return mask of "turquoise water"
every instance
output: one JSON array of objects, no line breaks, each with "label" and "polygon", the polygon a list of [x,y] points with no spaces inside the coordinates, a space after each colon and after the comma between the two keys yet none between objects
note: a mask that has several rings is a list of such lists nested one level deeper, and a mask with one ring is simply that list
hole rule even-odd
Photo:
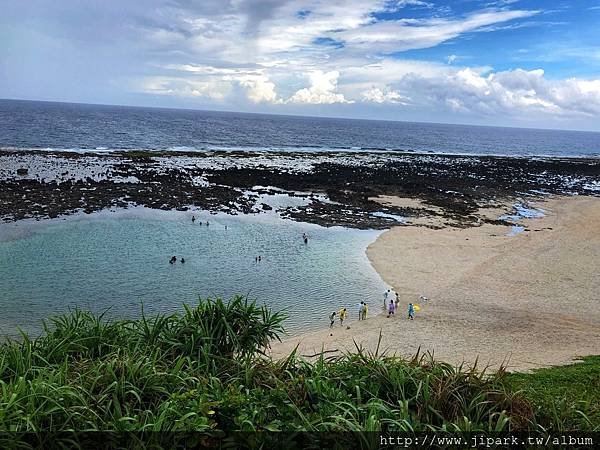
[{"label": "turquoise water", "polygon": [[[148,314],[178,312],[182,303],[194,303],[199,296],[229,298],[237,293],[247,295],[276,309],[286,309],[290,315],[286,328],[291,333],[328,326],[327,314],[343,305],[352,310],[362,300],[377,302],[385,286],[366,258],[365,249],[380,232],[323,227],[284,220],[274,215],[240,216],[196,214],[197,222],[191,223],[191,212],[168,212],[134,208],[117,212],[106,211],[90,215],[36,222],[24,221],[0,225],[0,335],[15,335],[18,327],[34,333],[40,329],[41,320],[75,306],[98,311],[109,309],[109,316],[128,318],[138,316],[141,302]],[[169,264],[169,258],[174,255],[185,258],[185,263]],[[309,243],[305,246],[301,233],[309,234]],[[254,261],[257,254],[262,256],[262,262]]]}]

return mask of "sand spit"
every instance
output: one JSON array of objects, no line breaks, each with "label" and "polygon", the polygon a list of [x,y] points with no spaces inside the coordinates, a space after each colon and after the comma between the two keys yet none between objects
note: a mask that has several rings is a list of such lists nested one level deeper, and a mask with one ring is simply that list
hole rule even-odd
[{"label": "sand spit", "polygon": [[[510,227],[487,223],[471,228],[400,226],[383,233],[367,250],[368,257],[383,279],[400,294],[400,313],[391,319],[381,314],[362,322],[357,321],[356,305],[350,305],[349,329],[337,325],[330,331],[324,318],[324,330],[293,337],[273,346],[273,357],[283,356],[299,344],[299,354],[312,355],[321,351],[354,350],[354,341],[368,349],[375,350],[381,331],[382,345],[389,353],[411,356],[419,349],[433,352],[437,358],[456,364],[478,360],[480,365],[498,366],[507,362],[509,370],[524,370],[569,362],[578,356],[600,353],[600,282],[598,258],[600,254],[600,198],[575,196],[548,198],[535,203],[547,212],[543,218],[521,220],[525,232],[510,236]],[[408,302],[417,302],[421,293],[430,298],[412,322],[405,317]],[[371,313],[381,311],[382,293],[375,293],[369,301]]]}]

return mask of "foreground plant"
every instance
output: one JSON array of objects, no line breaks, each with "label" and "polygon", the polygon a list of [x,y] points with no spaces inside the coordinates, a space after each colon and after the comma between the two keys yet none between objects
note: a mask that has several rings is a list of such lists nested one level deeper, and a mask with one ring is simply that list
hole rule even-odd
[{"label": "foreground plant", "polygon": [[502,370],[491,373],[473,368],[468,369],[437,362],[428,355],[418,355],[410,360],[367,353],[358,347],[355,352],[332,358],[321,357],[311,362],[297,357],[295,352],[282,361],[272,361],[264,354],[268,344],[282,335],[284,317],[242,297],[235,297],[230,301],[202,300],[194,307],[185,306],[182,314],[147,316],[143,314],[139,320],[111,321],[104,316],[78,310],[52,319],[40,337],[32,338],[24,334],[20,340],[9,340],[0,345],[0,431],[101,430],[169,431],[182,430],[216,433],[223,430],[260,431],[292,430],[317,432],[354,431],[503,431],[574,428],[595,429],[594,414],[581,421],[555,421],[526,396],[522,378],[519,386]]}]

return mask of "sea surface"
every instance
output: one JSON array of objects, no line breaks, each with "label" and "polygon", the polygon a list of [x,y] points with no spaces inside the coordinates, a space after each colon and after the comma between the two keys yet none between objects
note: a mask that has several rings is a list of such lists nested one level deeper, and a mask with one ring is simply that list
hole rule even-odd
[{"label": "sea surface", "polygon": [[[107,310],[110,317],[133,318],[140,314],[142,302],[147,314],[180,312],[182,303],[194,304],[199,297],[228,299],[238,293],[278,310],[286,310],[290,316],[286,323],[287,332],[294,333],[328,327],[328,314],[345,305],[352,317],[361,299],[377,306],[386,287],[364,254],[367,247],[381,232],[339,228],[328,228],[281,219],[274,213],[249,216],[154,210],[136,207],[114,212],[106,210],[98,213],[41,221],[29,220],[0,224],[0,335],[17,336],[19,327],[34,334],[41,331],[41,320],[75,307],[101,312]],[[178,256],[177,264],[168,263],[172,256]],[[304,232],[310,237],[307,245],[302,238]],[[194,213],[197,221],[190,221]],[[260,254],[261,262],[254,260]]]},{"label": "sea surface", "polygon": [[0,100],[0,148],[26,148],[80,151],[145,150],[197,151],[218,150],[277,151],[306,151],[313,152],[337,150],[352,151],[395,151],[428,153],[527,156],[600,156],[600,133],[586,132],[417,123],[269,115],[187,110],[5,100]]}]

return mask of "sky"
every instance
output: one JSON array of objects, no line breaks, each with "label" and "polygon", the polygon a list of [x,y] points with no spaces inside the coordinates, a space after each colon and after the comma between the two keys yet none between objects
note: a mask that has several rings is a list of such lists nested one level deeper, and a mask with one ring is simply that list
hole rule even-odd
[{"label": "sky", "polygon": [[593,130],[600,131],[600,0],[453,0],[196,0],[0,0],[0,98],[149,106],[376,119]]}]

